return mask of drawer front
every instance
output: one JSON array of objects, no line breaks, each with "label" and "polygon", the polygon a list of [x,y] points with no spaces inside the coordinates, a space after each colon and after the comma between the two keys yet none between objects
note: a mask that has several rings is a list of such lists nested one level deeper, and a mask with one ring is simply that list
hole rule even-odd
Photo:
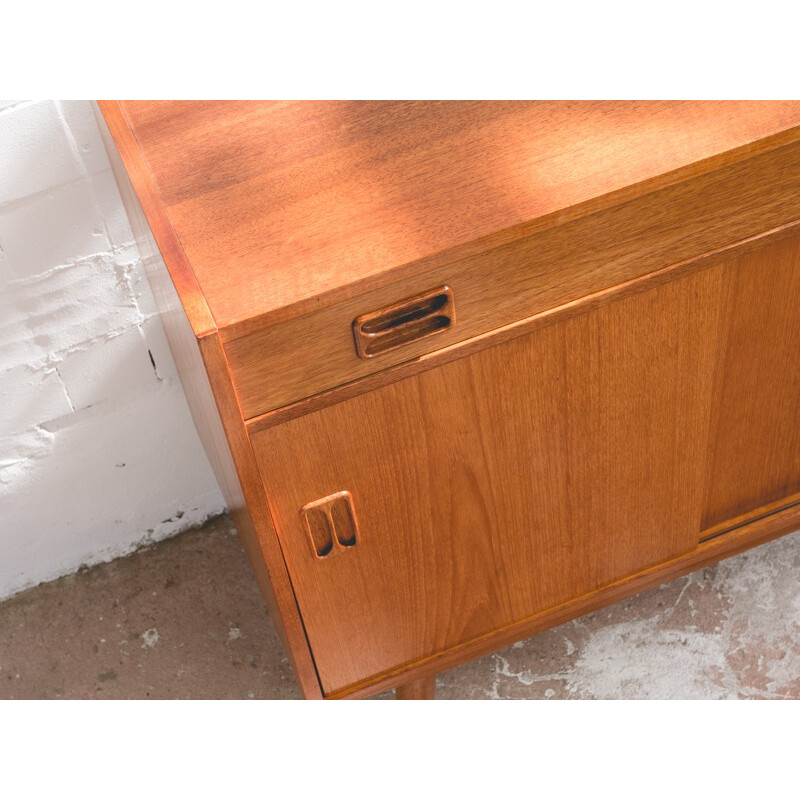
[{"label": "drawer front", "polygon": [[[393,366],[599,291],[791,222],[800,217],[800,145],[790,145],[640,197],[627,203],[522,237],[509,233],[506,241],[474,246],[474,252],[440,256],[425,269],[415,269],[415,277],[355,295],[303,316],[286,319],[245,336],[225,341],[224,347],[243,416],[246,420]],[[352,327],[357,318],[438,287],[451,288],[456,321],[430,336],[410,337],[400,346],[388,348],[372,358],[360,358]]]},{"label": "drawer front", "polygon": [[477,638],[696,547],[699,537],[715,336],[719,325],[720,271],[712,267],[296,419],[257,432],[252,441],[324,692],[330,693]]}]

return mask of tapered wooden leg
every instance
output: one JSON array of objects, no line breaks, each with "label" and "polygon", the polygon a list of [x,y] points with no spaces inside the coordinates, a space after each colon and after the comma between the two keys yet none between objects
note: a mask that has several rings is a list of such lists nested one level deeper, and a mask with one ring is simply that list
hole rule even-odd
[{"label": "tapered wooden leg", "polygon": [[435,675],[422,678],[397,687],[396,690],[396,699],[401,700],[433,700],[435,695],[435,682],[436,680]]}]

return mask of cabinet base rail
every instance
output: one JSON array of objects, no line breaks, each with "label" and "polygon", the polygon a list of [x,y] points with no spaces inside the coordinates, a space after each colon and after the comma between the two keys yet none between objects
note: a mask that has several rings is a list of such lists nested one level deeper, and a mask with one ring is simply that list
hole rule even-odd
[{"label": "cabinet base rail", "polygon": [[462,663],[489,654],[513,643],[674,579],[800,529],[800,501],[766,516],[759,516],[749,523],[701,542],[696,549],[678,558],[659,564],[557,607],[543,612],[490,635],[464,644],[400,669],[378,676],[370,681],[328,694],[325,699],[354,699],[366,697],[394,688],[399,687],[398,698],[414,699],[406,696],[406,688],[427,680],[434,681],[436,674]]}]

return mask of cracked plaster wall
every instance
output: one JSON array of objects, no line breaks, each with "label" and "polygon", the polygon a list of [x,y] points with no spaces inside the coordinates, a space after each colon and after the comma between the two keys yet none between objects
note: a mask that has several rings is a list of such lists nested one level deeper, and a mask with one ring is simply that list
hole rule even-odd
[{"label": "cracked plaster wall", "polygon": [[0,598],[88,565],[120,556],[146,543],[173,535],[223,510],[224,502],[197,437],[89,102],[0,101]]}]

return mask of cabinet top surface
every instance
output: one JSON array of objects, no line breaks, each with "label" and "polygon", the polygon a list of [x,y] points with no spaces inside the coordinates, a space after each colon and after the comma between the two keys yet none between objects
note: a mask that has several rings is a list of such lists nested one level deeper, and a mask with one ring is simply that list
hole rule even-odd
[{"label": "cabinet top surface", "polygon": [[511,238],[602,208],[764,148],[800,135],[800,101],[409,102],[207,102],[127,101],[100,105],[185,306],[190,292],[200,296],[217,328],[245,326],[255,318],[264,321],[298,314],[407,275],[433,258],[456,259],[473,248],[489,247],[499,237]]}]

